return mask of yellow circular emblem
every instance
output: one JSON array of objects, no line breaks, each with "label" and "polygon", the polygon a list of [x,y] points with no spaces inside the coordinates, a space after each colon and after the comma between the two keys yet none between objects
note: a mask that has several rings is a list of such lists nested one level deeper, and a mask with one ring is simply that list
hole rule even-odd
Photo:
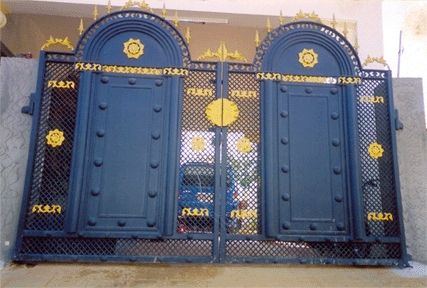
[{"label": "yellow circular emblem", "polygon": [[191,147],[193,151],[200,152],[204,150],[205,150],[206,146],[206,142],[204,138],[199,136],[196,136],[192,138],[191,143]]},{"label": "yellow circular emblem", "polygon": [[128,41],[124,42],[124,49],[123,51],[127,56],[129,58],[137,59],[144,54],[144,46],[142,42],[138,39],[136,39],[130,38]]},{"label": "yellow circular emblem", "polygon": [[208,119],[214,125],[222,127],[227,126],[233,123],[238,119],[239,115],[239,109],[236,103],[227,99],[218,99],[211,102],[206,108],[205,112]]},{"label": "yellow circular emblem", "polygon": [[299,56],[299,61],[303,66],[304,67],[309,68],[313,68],[318,62],[318,54],[313,51],[315,50],[311,49],[304,49],[298,54]]},{"label": "yellow circular emblem", "polygon": [[46,135],[47,143],[47,144],[53,147],[57,147],[61,146],[65,139],[64,134],[63,132],[57,129],[55,129],[49,131],[47,137]]},{"label": "yellow circular emblem", "polygon": [[236,142],[236,146],[238,151],[244,154],[250,153],[252,149],[252,145],[251,141],[247,138],[246,137],[242,137]]},{"label": "yellow circular emblem", "polygon": [[368,148],[368,152],[371,157],[375,159],[378,159],[382,157],[384,152],[384,150],[382,147],[382,145],[376,142],[372,143],[371,143]]}]

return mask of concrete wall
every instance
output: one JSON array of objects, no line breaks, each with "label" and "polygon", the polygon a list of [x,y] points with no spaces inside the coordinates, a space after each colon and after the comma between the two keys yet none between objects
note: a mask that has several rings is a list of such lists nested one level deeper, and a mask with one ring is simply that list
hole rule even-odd
[{"label": "concrete wall", "polygon": [[[35,60],[30,60],[10,58],[2,58],[0,64],[0,195],[1,203],[0,217],[1,221],[0,232],[0,261],[6,262],[10,260],[10,255],[16,233],[24,181],[30,131],[31,117],[20,113],[20,108],[28,103],[28,96],[35,90],[36,70],[37,64]],[[397,133],[400,170],[407,241],[410,252],[415,260],[427,263],[427,200],[427,134],[424,121],[423,102],[421,79],[394,79],[394,96],[396,105],[400,112],[400,116],[405,128]]]}]

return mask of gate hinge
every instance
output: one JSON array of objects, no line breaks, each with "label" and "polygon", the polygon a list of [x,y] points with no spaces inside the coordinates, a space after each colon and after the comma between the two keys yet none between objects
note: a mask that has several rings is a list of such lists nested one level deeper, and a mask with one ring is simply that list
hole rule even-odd
[{"label": "gate hinge", "polygon": [[35,95],[34,93],[31,93],[29,99],[29,104],[27,106],[23,106],[21,109],[21,113],[31,115],[33,115],[35,103],[34,101]]},{"label": "gate hinge", "polygon": [[397,130],[402,130],[404,127],[403,123],[400,120],[399,116],[399,112],[396,108],[394,112],[395,128]]}]

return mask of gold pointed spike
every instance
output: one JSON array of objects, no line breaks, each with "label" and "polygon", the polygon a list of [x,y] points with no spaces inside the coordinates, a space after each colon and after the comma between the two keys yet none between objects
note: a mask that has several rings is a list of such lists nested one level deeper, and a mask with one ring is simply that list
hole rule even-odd
[{"label": "gold pointed spike", "polygon": [[269,17],[268,16],[266,23],[266,28],[268,33],[270,33],[272,30],[271,22]]},{"label": "gold pointed spike", "polygon": [[165,18],[166,18],[167,12],[166,8],[164,3],[163,2],[162,13],[162,17]]},{"label": "gold pointed spike", "polygon": [[80,21],[79,28],[78,26],[79,35],[81,36],[83,34],[84,28],[83,18],[81,18]]},{"label": "gold pointed spike", "polygon": [[190,44],[191,36],[190,26],[189,28],[187,25],[185,33],[185,38],[187,42],[187,44]]},{"label": "gold pointed spike", "polygon": [[256,45],[257,48],[260,44],[260,41],[259,32],[257,29],[255,32],[255,37],[254,41]]},{"label": "gold pointed spike", "polygon": [[337,20],[336,22],[335,14],[333,14],[333,17],[331,23],[332,28],[336,29]]},{"label": "gold pointed spike", "polygon": [[348,30],[347,26],[347,22],[344,22],[343,34],[346,38],[347,36],[349,31]]},{"label": "gold pointed spike", "polygon": [[282,10],[280,10],[279,21],[280,25],[284,25],[284,20]]},{"label": "gold pointed spike", "polygon": [[109,15],[112,11],[112,7],[111,0],[109,0],[107,6],[107,12]]},{"label": "gold pointed spike", "polygon": [[179,21],[177,9],[175,12],[175,17],[173,21],[173,22],[174,25],[177,29],[179,25]]},{"label": "gold pointed spike", "polygon": [[98,9],[97,5],[94,6],[93,14],[92,14],[93,16],[93,20],[97,20],[99,13],[98,14]]},{"label": "gold pointed spike", "polygon": [[357,53],[359,48],[360,48],[359,45],[357,33],[356,32],[355,39],[354,47],[356,51]]}]

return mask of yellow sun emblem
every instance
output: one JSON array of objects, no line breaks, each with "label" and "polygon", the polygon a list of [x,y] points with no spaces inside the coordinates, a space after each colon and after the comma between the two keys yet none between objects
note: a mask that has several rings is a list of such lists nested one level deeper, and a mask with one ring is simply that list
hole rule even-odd
[{"label": "yellow sun emblem", "polygon": [[129,59],[134,58],[132,59],[137,59],[144,54],[144,46],[142,42],[138,39],[136,39],[130,38],[128,41],[124,42],[124,48],[123,52],[126,54]]},{"label": "yellow sun emblem", "polygon": [[251,152],[252,148],[252,144],[250,140],[248,138],[244,137],[241,137],[236,143],[237,150],[242,153],[246,154],[250,152]]},{"label": "yellow sun emblem", "polygon": [[368,152],[371,157],[375,159],[378,159],[382,157],[384,152],[384,150],[382,147],[382,145],[376,142],[372,143],[371,143],[368,148]]},{"label": "yellow sun emblem", "polygon": [[204,138],[199,136],[196,136],[192,138],[191,143],[191,147],[193,151],[200,152],[204,150],[205,150],[206,146],[206,142]]},{"label": "yellow sun emblem", "polygon": [[222,127],[227,126],[233,123],[238,119],[239,115],[239,109],[236,103],[227,99],[218,99],[211,102],[206,108],[205,112],[207,117],[212,124]]},{"label": "yellow sun emblem", "polygon": [[47,143],[47,144],[53,147],[57,147],[61,146],[65,139],[64,134],[63,132],[57,129],[55,129],[49,131],[47,137],[46,135]]},{"label": "yellow sun emblem", "polygon": [[298,54],[299,56],[299,62],[306,68],[313,68],[318,62],[318,54],[313,51],[315,50],[311,49],[304,49]]}]

